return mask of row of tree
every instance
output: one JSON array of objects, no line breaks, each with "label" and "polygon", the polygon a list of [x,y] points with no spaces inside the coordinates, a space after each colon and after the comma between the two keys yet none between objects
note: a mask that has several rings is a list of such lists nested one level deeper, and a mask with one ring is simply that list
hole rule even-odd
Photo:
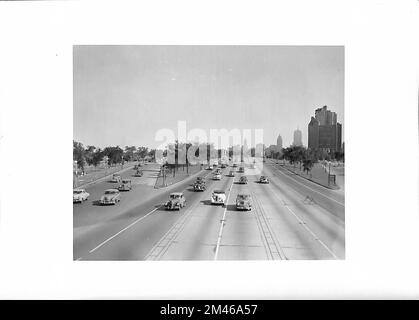
[{"label": "row of tree", "polygon": [[320,160],[330,160],[334,159],[339,161],[344,159],[344,153],[340,152],[336,152],[333,154],[328,153],[323,150],[314,150],[306,148],[302,146],[291,146],[287,148],[282,148],[282,150],[272,154],[272,157],[276,159],[284,159],[288,161],[292,164],[299,164],[301,169],[302,166],[304,168],[302,169],[308,173],[310,172],[314,164]]},{"label": "row of tree", "polygon": [[97,166],[105,160],[107,165],[123,164],[124,162],[135,161],[148,157],[153,159],[155,155],[155,149],[149,149],[145,147],[125,146],[124,150],[117,146],[110,146],[103,149],[90,145],[85,147],[82,143],[73,140],[73,161],[77,161],[77,168],[83,171],[86,165],[92,166]]}]

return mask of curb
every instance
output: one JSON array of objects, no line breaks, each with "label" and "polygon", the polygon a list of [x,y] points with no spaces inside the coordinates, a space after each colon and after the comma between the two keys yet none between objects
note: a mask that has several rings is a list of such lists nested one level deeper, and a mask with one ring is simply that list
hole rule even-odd
[{"label": "curb", "polygon": [[282,167],[286,170],[293,174],[305,179],[314,183],[328,189],[333,190],[339,190],[340,188],[337,184],[336,186],[338,187],[334,188],[327,186],[316,181],[311,179],[298,174],[289,169],[285,167]]}]

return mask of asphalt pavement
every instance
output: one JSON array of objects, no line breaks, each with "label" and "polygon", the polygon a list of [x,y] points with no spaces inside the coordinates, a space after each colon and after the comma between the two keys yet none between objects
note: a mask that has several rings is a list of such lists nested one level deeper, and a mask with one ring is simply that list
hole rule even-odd
[{"label": "asphalt pavement", "polygon": [[[86,188],[90,195],[88,202],[73,205],[73,246],[74,260],[290,260],[345,259],[345,217],[344,194],[327,189],[291,173],[272,162],[257,163],[262,172],[247,166],[244,174],[237,174],[234,178],[226,176],[232,167],[223,169],[222,180],[213,181],[211,171],[206,170],[167,188],[155,189],[146,181],[152,176],[152,172],[141,177],[133,177],[134,170],[122,173],[123,178],[131,178],[134,184],[132,191],[121,193],[121,202],[113,206],[101,206],[96,203],[105,189],[115,187],[115,184],[105,181]],[[170,192],[184,192],[187,203],[186,207],[178,211],[166,211],[162,204],[168,200]],[[251,211],[236,211],[235,202],[238,193],[251,194],[253,207]],[[210,204],[211,192],[215,189],[226,190],[227,201],[225,206]],[[193,192],[192,184],[198,175],[206,179],[207,189],[203,192]],[[257,182],[260,175],[269,176],[270,184],[261,184]],[[248,184],[236,184],[241,175],[247,175]]]}]

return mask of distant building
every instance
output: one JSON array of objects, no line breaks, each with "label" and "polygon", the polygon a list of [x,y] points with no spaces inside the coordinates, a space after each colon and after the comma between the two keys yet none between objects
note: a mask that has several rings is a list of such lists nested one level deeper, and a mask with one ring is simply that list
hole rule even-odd
[{"label": "distant building", "polygon": [[302,133],[300,129],[299,131],[298,127],[294,132],[293,141],[293,145],[296,146],[301,146],[303,145],[302,140]]},{"label": "distant building", "polygon": [[281,135],[278,135],[277,142],[277,149],[278,151],[282,150],[282,139]]},{"label": "distant building", "polygon": [[342,133],[342,125],[337,122],[337,113],[327,110],[327,105],[323,107],[315,110],[315,117],[312,117],[310,122],[308,125],[308,148],[313,149],[321,149],[332,153],[341,151],[342,143],[341,139]]}]

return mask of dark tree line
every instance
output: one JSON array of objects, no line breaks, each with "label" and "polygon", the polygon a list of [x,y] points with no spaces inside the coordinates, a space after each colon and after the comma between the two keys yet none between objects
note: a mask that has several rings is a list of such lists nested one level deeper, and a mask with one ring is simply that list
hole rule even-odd
[{"label": "dark tree line", "polygon": [[149,157],[154,159],[155,153],[155,149],[148,149],[147,147],[125,146],[124,150],[118,146],[110,146],[103,149],[92,146],[91,145],[84,147],[82,143],[73,140],[73,161],[77,161],[77,167],[83,171],[86,165],[95,167],[105,160],[108,166],[125,163],[123,162],[136,161]]}]

